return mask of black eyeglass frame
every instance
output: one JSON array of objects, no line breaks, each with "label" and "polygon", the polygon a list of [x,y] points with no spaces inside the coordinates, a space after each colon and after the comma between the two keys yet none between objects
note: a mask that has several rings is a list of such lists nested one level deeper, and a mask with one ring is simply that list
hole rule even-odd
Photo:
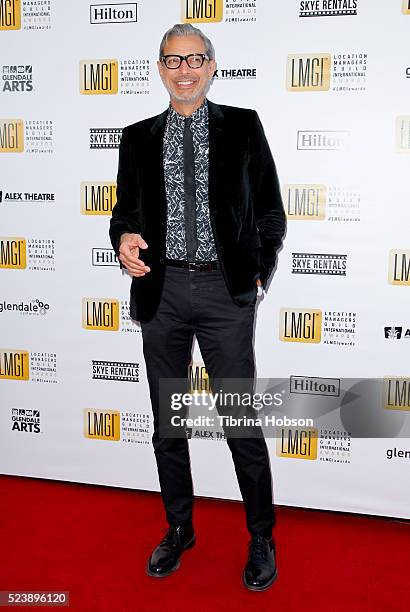
[{"label": "black eyeglass frame", "polygon": [[[194,69],[198,69],[202,67],[205,60],[211,61],[210,59],[206,54],[200,53],[189,54],[184,56],[176,54],[162,55],[161,60],[167,69],[171,69],[172,70],[180,68],[181,64],[185,60],[189,68]],[[200,66],[196,67],[191,67],[187,59],[193,57],[198,57],[198,56],[202,58],[202,62]],[[168,67],[165,60],[170,57],[177,57],[180,61],[179,65],[175,67]]]}]

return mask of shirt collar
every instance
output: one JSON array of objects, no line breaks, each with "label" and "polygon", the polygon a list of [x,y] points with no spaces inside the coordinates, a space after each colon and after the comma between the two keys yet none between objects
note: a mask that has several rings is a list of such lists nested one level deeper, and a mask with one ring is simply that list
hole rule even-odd
[{"label": "shirt collar", "polygon": [[[199,108],[190,116],[193,124],[200,124],[206,121],[208,116],[208,102],[206,97],[203,102]],[[187,117],[179,114],[170,103],[168,113],[168,121],[181,123],[182,124]]]}]

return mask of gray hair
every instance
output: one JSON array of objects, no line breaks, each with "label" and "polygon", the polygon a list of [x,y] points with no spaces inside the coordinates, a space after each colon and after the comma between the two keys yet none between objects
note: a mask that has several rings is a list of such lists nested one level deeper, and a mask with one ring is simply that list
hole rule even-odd
[{"label": "gray hair", "polygon": [[176,24],[165,33],[162,39],[159,50],[159,60],[163,56],[163,52],[169,38],[176,36],[187,36],[194,35],[199,37],[203,41],[205,48],[205,52],[209,59],[215,59],[215,51],[212,43],[208,37],[198,28],[195,27],[188,23],[181,24]]}]

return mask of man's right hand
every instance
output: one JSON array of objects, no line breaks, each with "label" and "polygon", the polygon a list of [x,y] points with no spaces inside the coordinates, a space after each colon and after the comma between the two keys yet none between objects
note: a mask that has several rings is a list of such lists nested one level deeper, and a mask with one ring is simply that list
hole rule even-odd
[{"label": "man's right hand", "polygon": [[139,277],[143,276],[148,272],[150,272],[150,268],[139,258],[139,249],[146,249],[149,247],[140,234],[130,233],[125,233],[121,235],[119,250],[119,258],[121,262],[132,276]]}]

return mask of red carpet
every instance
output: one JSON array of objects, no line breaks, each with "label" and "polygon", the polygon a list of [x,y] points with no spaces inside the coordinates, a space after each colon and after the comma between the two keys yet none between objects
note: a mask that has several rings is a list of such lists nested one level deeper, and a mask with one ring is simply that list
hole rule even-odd
[{"label": "red carpet", "polygon": [[197,499],[195,519],[197,545],[183,555],[180,570],[164,580],[149,578],[145,573],[146,558],[159,540],[165,526],[161,501],[158,494],[110,488],[13,477],[0,476],[1,508],[0,534],[1,542],[0,590],[70,590],[70,610],[130,610],[176,612],[192,609],[201,611],[242,610],[262,612],[270,610],[295,611],[388,611],[409,609],[410,528],[407,522],[281,507],[277,509],[278,524],[276,530],[279,578],[269,591],[259,593],[249,592],[242,586],[241,575],[246,556],[247,533],[241,503]]}]

